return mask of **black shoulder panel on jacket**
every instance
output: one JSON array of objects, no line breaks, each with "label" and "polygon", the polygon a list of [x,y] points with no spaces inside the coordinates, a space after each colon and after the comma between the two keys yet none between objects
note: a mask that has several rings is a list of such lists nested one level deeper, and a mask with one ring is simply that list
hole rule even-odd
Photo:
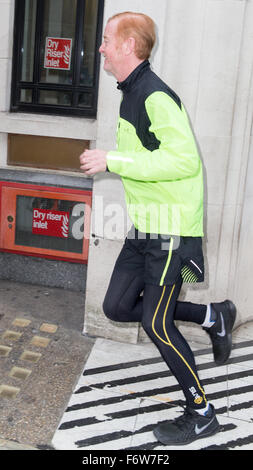
[{"label": "black shoulder panel on jacket", "polygon": [[151,71],[148,61],[145,61],[136,69],[122,85],[120,83],[119,87],[123,92],[123,99],[120,108],[120,116],[132,124],[135,128],[138,136],[145,148],[151,151],[155,150],[159,148],[160,142],[156,137],[155,134],[149,131],[151,123],[145,108],[145,102],[148,96],[153,93],[159,91],[168,94],[176,103],[181,108],[181,101],[174,91],[165,84],[155,73]]}]

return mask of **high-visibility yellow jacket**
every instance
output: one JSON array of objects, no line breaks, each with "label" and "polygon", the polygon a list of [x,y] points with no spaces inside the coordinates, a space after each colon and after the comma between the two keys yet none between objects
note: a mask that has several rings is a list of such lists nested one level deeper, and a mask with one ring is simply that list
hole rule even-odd
[{"label": "high-visibility yellow jacket", "polygon": [[127,206],[129,215],[135,227],[142,232],[188,236],[203,236],[203,184],[202,165],[194,138],[184,106],[179,98],[150,68],[149,61],[144,61],[133,71],[125,81],[118,84],[118,88],[123,91],[117,134],[117,150],[108,152],[107,157],[107,164],[108,170],[120,175],[124,186]]}]

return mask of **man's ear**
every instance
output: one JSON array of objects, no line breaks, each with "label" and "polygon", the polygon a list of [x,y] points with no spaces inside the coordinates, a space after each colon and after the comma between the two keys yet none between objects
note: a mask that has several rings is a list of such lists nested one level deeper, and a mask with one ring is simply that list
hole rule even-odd
[{"label": "man's ear", "polygon": [[123,45],[125,54],[128,55],[130,55],[135,52],[135,39],[134,37],[130,37],[125,40]]}]

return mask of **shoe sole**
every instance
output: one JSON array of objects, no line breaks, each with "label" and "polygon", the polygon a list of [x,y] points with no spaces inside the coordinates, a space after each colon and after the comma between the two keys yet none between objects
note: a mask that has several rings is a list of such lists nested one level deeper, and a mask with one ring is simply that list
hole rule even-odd
[{"label": "shoe sole", "polygon": [[219,423],[214,429],[208,432],[203,432],[202,434],[194,436],[193,438],[183,442],[171,441],[167,441],[158,435],[160,433],[155,430],[154,429],[153,433],[158,441],[164,445],[171,446],[182,446],[187,445],[200,439],[204,438],[209,437],[219,432],[221,427]]}]

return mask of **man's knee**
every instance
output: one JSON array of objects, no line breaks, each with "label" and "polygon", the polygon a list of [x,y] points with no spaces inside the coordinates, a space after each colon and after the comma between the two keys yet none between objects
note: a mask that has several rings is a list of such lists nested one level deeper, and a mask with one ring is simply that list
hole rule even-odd
[{"label": "man's knee", "polygon": [[124,304],[121,300],[108,296],[106,296],[103,303],[103,310],[107,318],[113,321],[120,322],[125,322],[129,321],[129,312],[128,307],[124,305]]},{"label": "man's knee", "polygon": [[106,317],[111,320],[116,321],[117,321],[117,306],[113,300],[108,298],[108,296],[106,296],[103,303],[103,310]]}]

